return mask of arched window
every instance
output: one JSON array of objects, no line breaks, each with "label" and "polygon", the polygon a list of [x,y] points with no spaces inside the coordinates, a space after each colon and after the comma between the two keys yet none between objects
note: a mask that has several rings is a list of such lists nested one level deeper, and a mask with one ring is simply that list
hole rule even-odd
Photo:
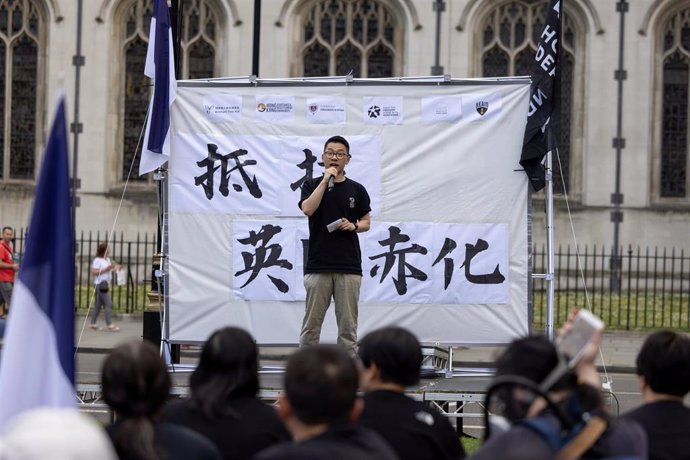
[{"label": "arched window", "polygon": [[44,11],[39,3],[33,0],[0,0],[0,85],[0,172],[0,181],[19,180],[33,180],[35,175],[37,148],[42,143],[43,123],[43,75],[45,40],[45,20]]},{"label": "arched window", "polygon": [[[535,52],[544,23],[549,1],[541,0],[513,0],[504,2],[487,12],[482,21],[478,35],[481,43],[480,66],[482,76],[489,77],[524,75],[532,75]],[[584,33],[571,12],[566,8],[563,20],[561,48],[561,121],[559,147],[560,169],[556,158],[554,158],[554,191],[563,192],[565,185],[569,193],[578,191],[573,182],[579,183],[573,170],[572,163],[576,137],[575,132],[581,132],[582,118],[579,110],[575,108],[576,102],[581,103],[583,96],[581,87],[575,85],[575,75],[583,72],[575,66],[583,61],[582,57]]]},{"label": "arched window", "polygon": [[388,2],[373,0],[317,0],[305,2],[298,15],[300,40],[297,62],[301,63],[301,68],[293,68],[292,75],[309,77],[335,75],[346,75],[352,71],[355,77],[389,77],[401,74],[402,38],[402,26],[400,17]]},{"label": "arched window", "polygon": [[658,197],[666,202],[674,202],[687,203],[690,196],[688,192],[690,185],[688,174],[689,160],[689,125],[688,106],[690,99],[690,2],[684,2],[686,5],[678,4],[681,8],[671,12],[660,22],[658,46],[659,65],[657,71],[657,78],[661,83],[659,88],[661,92],[656,105],[656,112],[661,121],[660,128],[660,140],[657,144],[661,154],[656,155],[657,162],[656,169],[658,176]]},{"label": "arched window", "polygon": [[[122,43],[120,48],[124,98],[122,135],[121,140],[122,152],[121,179],[126,179],[132,170],[130,180],[148,180],[147,178],[138,176],[138,172],[143,140],[142,132],[150,98],[151,82],[144,75],[144,70],[152,9],[152,0],[136,0],[127,2],[121,17]],[[181,60],[179,79],[214,77],[216,70],[219,42],[218,31],[221,25],[219,14],[208,0],[190,0],[184,2],[181,30],[180,56]]]}]

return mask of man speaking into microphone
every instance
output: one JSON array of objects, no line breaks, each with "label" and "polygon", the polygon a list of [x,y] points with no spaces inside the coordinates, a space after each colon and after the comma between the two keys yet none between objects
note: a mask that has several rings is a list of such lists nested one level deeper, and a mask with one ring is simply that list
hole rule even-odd
[{"label": "man speaking into microphone", "polygon": [[370,225],[370,198],[364,186],[346,177],[344,170],[351,158],[348,140],[340,136],[333,136],[326,141],[322,160],[326,168],[322,177],[305,181],[301,189],[300,209],[309,219],[309,245],[304,277],[306,296],[305,314],[300,335],[300,347],[318,343],[325,315],[332,297],[335,303],[335,315],[338,328],[338,343],[344,347],[351,356],[356,355],[357,341],[358,303],[362,276],[360,247],[357,233],[369,231]]}]

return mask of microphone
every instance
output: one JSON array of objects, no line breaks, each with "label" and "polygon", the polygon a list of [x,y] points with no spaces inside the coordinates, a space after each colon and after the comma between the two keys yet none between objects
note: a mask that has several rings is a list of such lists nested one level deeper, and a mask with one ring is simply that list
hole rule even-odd
[{"label": "microphone", "polygon": [[332,191],[332,190],[334,186],[334,176],[330,176],[329,180],[328,181],[328,185],[327,187],[328,191]]}]

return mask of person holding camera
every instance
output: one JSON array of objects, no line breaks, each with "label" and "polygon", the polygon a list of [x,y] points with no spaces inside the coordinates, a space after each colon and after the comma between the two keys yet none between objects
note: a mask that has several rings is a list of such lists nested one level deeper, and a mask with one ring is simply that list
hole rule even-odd
[{"label": "person holding camera", "polygon": [[[531,336],[514,340],[496,362],[496,373],[485,399],[487,418],[484,445],[469,458],[473,460],[495,459],[514,460],[565,460],[603,458],[621,458],[642,460],[647,458],[647,437],[639,425],[629,420],[612,418],[604,406],[600,393],[601,382],[594,363],[601,339],[602,330],[597,330],[574,356],[565,355],[559,347],[543,336]],[[560,343],[568,342],[566,336],[577,333],[570,322],[562,330]]]},{"label": "person holding camera", "polygon": [[111,261],[109,257],[110,248],[108,243],[105,242],[98,245],[96,255],[91,266],[91,272],[94,276],[95,294],[95,303],[90,326],[93,330],[98,330],[97,322],[100,310],[102,304],[105,308],[105,316],[106,326],[109,331],[115,332],[119,331],[119,327],[113,324],[111,316],[112,312],[112,301],[109,295],[110,283],[111,276],[112,271],[119,270],[120,266]]}]

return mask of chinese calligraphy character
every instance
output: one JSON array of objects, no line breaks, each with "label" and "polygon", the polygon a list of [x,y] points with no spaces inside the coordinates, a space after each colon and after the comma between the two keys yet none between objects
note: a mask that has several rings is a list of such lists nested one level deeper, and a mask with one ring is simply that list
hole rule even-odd
[{"label": "chinese calligraphy character", "polygon": [[[262,226],[260,232],[250,231],[249,237],[237,240],[240,244],[254,246],[255,253],[247,252],[241,252],[245,268],[235,273],[236,277],[248,272],[252,273],[241,287],[244,288],[257,277],[262,269],[277,266],[286,269],[291,270],[293,267],[291,263],[285,259],[279,259],[282,252],[282,247],[278,244],[267,244],[273,236],[281,232],[282,227],[268,224]],[[270,275],[266,275],[281,293],[287,293],[290,287],[282,280]]]},{"label": "chinese calligraphy character", "polygon": [[500,273],[498,263],[492,273],[488,274],[474,275],[470,273],[470,265],[473,258],[481,252],[486,250],[489,246],[487,242],[480,238],[475,245],[467,243],[465,244],[466,250],[465,260],[460,268],[465,267],[465,276],[470,283],[481,284],[501,284],[505,279],[504,275]]},{"label": "chinese calligraphy character", "polygon": [[[248,160],[241,162],[240,157],[248,154],[247,150],[239,149],[224,155],[217,153],[218,148],[216,144],[207,143],[208,153],[208,157],[195,163],[201,168],[206,168],[206,172],[194,178],[196,186],[202,185],[207,199],[211,200],[214,195],[214,174],[220,167],[221,180],[219,190],[223,196],[228,196],[229,192],[230,175],[233,171],[238,170],[244,183],[251,195],[257,198],[261,198],[262,194],[255,175],[251,180],[244,168],[246,166],[252,166],[257,164],[256,160]],[[237,184],[232,184],[233,188],[236,192],[241,192],[243,189],[241,185]],[[230,160],[234,161],[234,166],[228,170],[228,164]],[[215,166],[216,161],[220,161],[220,166]]]},{"label": "chinese calligraphy character", "polygon": [[302,162],[296,165],[299,168],[305,170],[305,174],[299,179],[295,182],[290,184],[291,189],[294,191],[301,187],[303,183],[307,180],[312,179],[313,173],[314,163],[317,162],[317,158],[310,149],[306,148],[302,150],[305,155],[305,160]]},{"label": "chinese calligraphy character", "polygon": [[[428,250],[424,247],[415,243],[406,248],[400,249],[395,249],[396,244],[407,242],[411,239],[408,235],[402,234],[400,228],[391,225],[389,229],[390,238],[379,241],[380,246],[389,246],[389,251],[368,258],[372,260],[384,257],[385,261],[380,283],[382,283],[392,268],[397,258],[397,279],[393,278],[394,284],[399,295],[404,295],[407,291],[407,278],[412,278],[421,281],[427,280],[427,275],[422,271],[405,261],[406,254],[416,253],[423,254],[427,254]],[[369,271],[372,278],[376,276],[380,265],[376,265]]]},{"label": "chinese calligraphy character", "polygon": [[444,258],[445,256],[449,254],[457,248],[457,243],[453,240],[446,237],[444,243],[440,252],[438,256],[434,262],[433,261],[432,267],[439,263],[443,259],[444,263],[444,290],[448,290],[447,289],[452,279],[452,275],[454,268],[454,261],[451,257]]}]

